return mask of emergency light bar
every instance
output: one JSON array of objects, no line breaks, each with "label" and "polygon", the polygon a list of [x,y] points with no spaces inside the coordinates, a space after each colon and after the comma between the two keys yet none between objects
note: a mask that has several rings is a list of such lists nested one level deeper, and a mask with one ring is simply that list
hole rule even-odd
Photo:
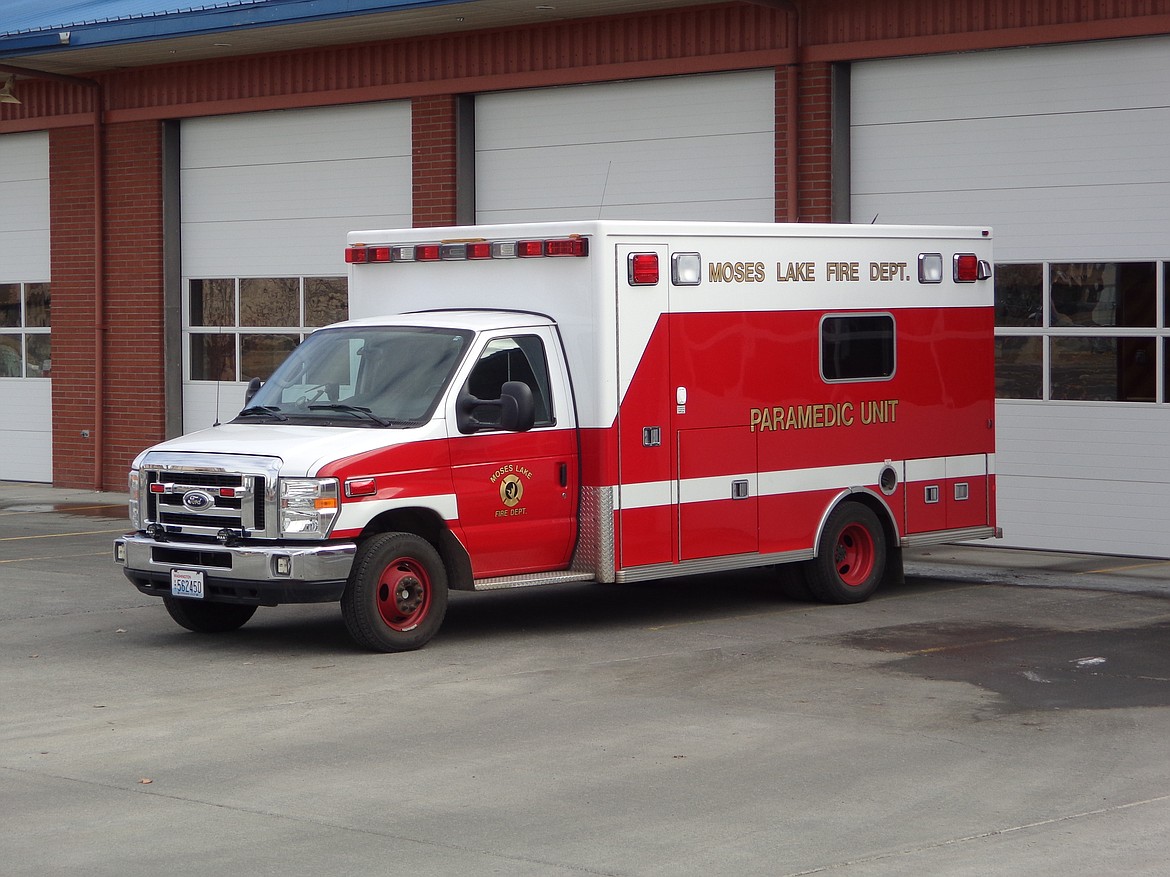
[{"label": "emergency light bar", "polygon": [[345,249],[345,262],[351,264],[423,262],[555,257],[583,257],[588,255],[588,238],[572,235],[568,238],[494,241],[480,240],[434,242],[415,244],[392,244],[380,245],[354,244]]}]

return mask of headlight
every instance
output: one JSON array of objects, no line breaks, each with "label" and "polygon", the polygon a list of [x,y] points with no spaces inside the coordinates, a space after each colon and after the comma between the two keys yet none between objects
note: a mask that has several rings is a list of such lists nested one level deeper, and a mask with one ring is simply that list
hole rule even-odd
[{"label": "headlight", "polygon": [[128,516],[130,524],[135,530],[139,529],[141,524],[140,513],[140,483],[139,470],[133,469],[129,471],[128,482]]},{"label": "headlight", "polygon": [[281,536],[289,538],[318,539],[328,536],[339,510],[338,491],[338,481],[334,479],[316,479],[282,478],[280,482],[279,527]]}]

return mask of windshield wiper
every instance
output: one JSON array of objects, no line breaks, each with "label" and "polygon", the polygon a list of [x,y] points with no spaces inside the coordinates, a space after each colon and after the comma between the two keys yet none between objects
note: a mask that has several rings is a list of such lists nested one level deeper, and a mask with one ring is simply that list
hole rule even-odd
[{"label": "windshield wiper", "polygon": [[374,414],[370,408],[362,406],[355,406],[342,403],[332,403],[330,404],[311,404],[307,406],[309,410],[323,410],[343,412],[365,417],[381,426],[392,426],[393,422]]},{"label": "windshield wiper", "polygon": [[278,408],[274,406],[249,406],[239,412],[237,417],[254,416],[266,416],[279,421],[288,421],[289,418],[280,412]]}]

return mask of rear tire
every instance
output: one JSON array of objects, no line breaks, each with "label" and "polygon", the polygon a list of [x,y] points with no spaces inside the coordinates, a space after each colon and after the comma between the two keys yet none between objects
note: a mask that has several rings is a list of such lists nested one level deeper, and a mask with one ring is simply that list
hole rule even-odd
[{"label": "rear tire", "polygon": [[821,602],[843,604],[858,603],[867,600],[881,583],[886,565],[887,548],[885,532],[876,514],[869,507],[857,502],[844,502],[831,513],[820,538],[817,556],[805,566],[805,579],[812,595]]},{"label": "rear tire", "polygon": [[354,563],[341,603],[344,621],[352,638],[361,646],[380,652],[402,652],[420,648],[432,638],[442,624],[448,601],[448,581],[446,571],[438,552],[428,541],[412,533],[387,533],[372,537],[363,544]]},{"label": "rear tire", "polygon": [[224,633],[240,629],[254,614],[258,607],[251,605],[209,602],[173,597],[163,597],[164,605],[174,621],[185,629],[200,633]]},{"label": "rear tire", "polygon": [[777,586],[784,597],[791,601],[807,603],[815,600],[809,588],[803,563],[784,563],[775,568]]}]

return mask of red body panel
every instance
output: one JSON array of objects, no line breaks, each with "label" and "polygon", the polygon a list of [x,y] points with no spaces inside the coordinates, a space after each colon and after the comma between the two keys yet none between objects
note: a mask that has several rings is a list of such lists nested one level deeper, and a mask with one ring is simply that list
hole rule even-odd
[{"label": "red body panel", "polygon": [[[712,490],[696,490],[704,499],[679,503],[679,553],[682,560],[729,554],[740,554],[757,550],[759,537],[758,498],[754,489],[755,478],[736,478],[731,481],[744,483],[743,498],[736,499],[725,478]],[[753,435],[740,427],[715,427],[717,428],[680,430],[677,435],[681,499],[687,499],[687,485],[696,483],[692,479],[715,478],[726,475],[754,475],[756,470],[756,449]]]},{"label": "red body panel", "polygon": [[[826,382],[820,374],[820,311],[674,314],[658,326],[621,407],[621,424],[643,422],[648,408],[670,425],[659,448],[642,448],[640,430],[622,431],[622,483],[678,480],[681,499],[677,519],[660,508],[623,508],[619,514],[620,555],[623,566],[760,551],[768,553],[812,549],[822,517],[844,489],[863,487],[880,497],[876,471],[866,483],[843,471],[836,482],[830,470],[866,463],[994,454],[992,313],[989,308],[918,308],[892,311],[896,326],[896,370],[889,380]],[[883,499],[900,535],[995,524],[989,513],[989,475],[944,480],[936,509],[922,504],[922,486],[900,484]],[[690,479],[762,473],[758,494],[753,482],[751,499],[686,502]],[[686,387],[685,412],[674,408],[677,387]],[[955,501],[954,481],[967,483],[968,499]],[[762,423],[752,425],[752,408],[769,410]],[[781,485],[778,492],[770,492],[768,483]],[[817,486],[802,490],[805,480]]]},{"label": "red body panel", "polygon": [[[544,430],[528,433],[479,435],[411,443],[348,457],[323,467],[319,475],[342,479],[376,477],[377,495],[342,498],[343,504],[396,502],[400,507],[412,498],[455,497],[459,518],[447,522],[470,555],[476,578],[562,568],[567,565],[575,538],[578,466],[575,432],[568,430]],[[360,535],[361,528],[334,530],[333,538],[348,539]]]},{"label": "red body panel", "polygon": [[568,565],[577,527],[578,468],[576,434],[566,429],[457,438],[451,441],[452,472],[459,509],[459,529],[464,546],[469,551],[475,578],[560,569]]},{"label": "red body panel", "polygon": [[[459,516],[448,524],[468,551],[476,578],[562,569],[569,564],[576,538],[580,486],[605,490],[624,485],[614,518],[615,559],[618,570],[747,553],[807,552],[815,546],[820,522],[844,490],[866,488],[885,505],[900,536],[994,525],[994,474],[947,476],[945,461],[960,457],[966,465],[994,452],[992,316],[989,308],[930,308],[891,310],[896,326],[896,369],[888,380],[825,382],[820,373],[820,311],[774,311],[664,315],[658,320],[621,402],[617,422],[607,428],[454,437],[377,451],[337,461],[321,472],[341,478],[377,475],[377,496],[342,500],[347,503],[446,495],[456,498]],[[899,474],[898,485],[886,495],[879,490],[876,474],[887,460]],[[904,472],[935,471],[942,477],[904,483]],[[965,484],[966,499],[956,498],[955,484]],[[937,486],[937,502],[927,502],[929,486]],[[686,404],[678,405],[679,387],[686,389]],[[358,534],[349,530],[333,534],[346,539]]]}]

